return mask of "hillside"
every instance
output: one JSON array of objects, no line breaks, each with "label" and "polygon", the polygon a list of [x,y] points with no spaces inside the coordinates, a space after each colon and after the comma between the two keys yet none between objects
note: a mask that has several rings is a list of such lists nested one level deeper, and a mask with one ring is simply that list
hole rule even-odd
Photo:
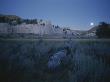
[{"label": "hillside", "polygon": [[36,37],[36,35],[42,37],[40,36],[47,38],[47,37],[50,38],[88,38],[92,37],[95,38],[95,32],[93,30],[95,29],[93,28],[87,31],[75,30],[69,29],[65,27],[56,26],[51,23],[51,21],[45,21],[41,19],[24,19],[18,16],[14,15],[0,15],[0,36],[7,35],[7,34],[12,36],[13,35],[14,37],[21,35],[25,36],[27,34],[29,37],[29,34],[33,36],[35,35]]}]

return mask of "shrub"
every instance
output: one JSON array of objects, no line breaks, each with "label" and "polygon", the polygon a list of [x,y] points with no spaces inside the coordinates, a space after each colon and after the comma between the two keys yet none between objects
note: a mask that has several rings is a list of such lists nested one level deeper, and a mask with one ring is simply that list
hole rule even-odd
[{"label": "shrub", "polygon": [[96,34],[98,38],[110,38],[110,25],[104,22],[101,22],[99,26],[98,24],[98,29],[96,30]]}]

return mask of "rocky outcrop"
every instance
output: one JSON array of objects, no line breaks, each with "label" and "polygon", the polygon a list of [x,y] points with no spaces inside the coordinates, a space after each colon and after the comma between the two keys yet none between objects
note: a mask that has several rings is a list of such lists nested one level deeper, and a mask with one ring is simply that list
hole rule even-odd
[{"label": "rocky outcrop", "polygon": [[49,21],[45,21],[41,19],[23,19],[17,16],[13,15],[0,15],[0,37],[3,34],[31,34],[40,35],[44,35],[45,37],[56,38],[89,38],[93,37],[91,38],[96,38],[96,33],[95,35],[96,29],[98,27],[95,27],[87,31],[75,30],[70,29],[65,27],[64,28],[60,28],[62,27],[51,25],[53,24]]}]

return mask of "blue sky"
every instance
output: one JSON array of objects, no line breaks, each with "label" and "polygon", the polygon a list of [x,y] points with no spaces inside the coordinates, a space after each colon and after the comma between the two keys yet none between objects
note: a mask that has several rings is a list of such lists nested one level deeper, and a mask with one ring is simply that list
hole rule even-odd
[{"label": "blue sky", "polygon": [[93,22],[96,26],[100,21],[110,22],[110,0],[0,0],[0,13],[2,14],[6,14],[17,15],[23,18],[36,18],[41,19],[48,20],[52,21],[53,24],[61,26],[67,26],[72,28],[73,29],[79,29],[83,30],[91,28],[90,23]]}]

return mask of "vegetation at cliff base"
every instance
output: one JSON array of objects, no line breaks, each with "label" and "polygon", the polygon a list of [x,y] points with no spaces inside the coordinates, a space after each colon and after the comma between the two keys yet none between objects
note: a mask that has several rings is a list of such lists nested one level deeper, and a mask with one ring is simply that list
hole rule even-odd
[{"label": "vegetation at cliff base", "polygon": [[96,29],[96,34],[98,37],[99,38],[110,38],[110,24],[103,22],[101,22],[98,26],[97,31]]}]

